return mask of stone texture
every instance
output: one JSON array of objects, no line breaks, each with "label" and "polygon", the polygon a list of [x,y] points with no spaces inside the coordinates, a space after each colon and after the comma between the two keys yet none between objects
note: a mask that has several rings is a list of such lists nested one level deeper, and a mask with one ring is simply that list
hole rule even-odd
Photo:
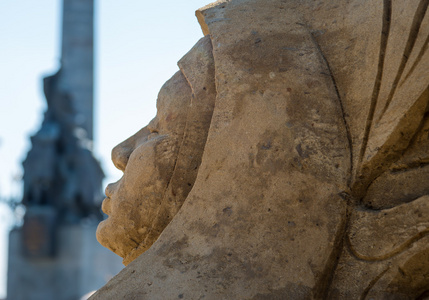
[{"label": "stone texture", "polygon": [[426,294],[429,286],[429,265],[428,248],[429,220],[427,216],[429,201],[429,196],[423,196],[409,203],[399,205],[393,208],[376,211],[370,210],[356,210],[350,219],[350,225],[346,239],[347,246],[345,248],[336,271],[331,289],[330,299],[355,299],[360,297],[364,299],[427,299],[419,296]]},{"label": "stone texture", "polygon": [[[429,231],[428,185],[426,178],[428,137],[427,106],[429,99],[428,45],[429,27],[428,1],[370,0],[300,1],[231,0],[217,2],[199,10],[196,14],[205,36],[178,64],[192,91],[191,107],[195,97],[209,97],[200,90],[214,70],[215,106],[196,179],[181,208],[165,217],[159,236],[148,250],[130,263],[125,252],[126,268],[94,295],[92,299],[318,299],[423,299],[429,296],[427,235]],[[117,163],[129,147],[123,144],[114,149],[113,161],[125,171],[121,184],[133,189],[145,172],[142,165],[129,161]],[[106,200],[121,205],[123,194],[113,186],[115,196]],[[151,204],[161,210],[170,205],[159,199],[150,198]],[[105,243],[118,243],[111,231],[104,230]],[[213,68],[193,57],[207,57],[213,55]],[[212,48],[206,47],[204,56],[197,50],[210,40]],[[140,203],[149,198],[143,194],[135,202]],[[158,107],[158,115],[165,114],[162,107]],[[126,224],[126,220],[117,218],[118,224]],[[143,242],[135,248],[151,246]],[[134,168],[140,168],[140,172],[129,173]],[[152,143],[149,136],[143,143]]]},{"label": "stone texture", "polygon": [[[105,246],[124,258],[124,264],[128,264],[152,245],[180,208],[194,183],[201,160],[215,102],[214,67],[210,41],[208,37],[201,40],[179,63],[182,69],[173,76],[162,88],[159,94],[157,103],[158,113],[149,125],[113,149],[112,156],[115,165],[125,173],[122,179],[106,188],[106,198],[103,204],[103,211],[110,217],[101,223],[96,238]],[[142,203],[142,193],[145,200]]]}]

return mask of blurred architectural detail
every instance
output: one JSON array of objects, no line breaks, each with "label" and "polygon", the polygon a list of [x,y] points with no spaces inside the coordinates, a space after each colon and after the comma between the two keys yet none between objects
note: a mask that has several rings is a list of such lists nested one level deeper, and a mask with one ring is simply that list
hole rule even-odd
[{"label": "blurred architectural detail", "polygon": [[102,169],[92,153],[93,129],[93,23],[94,5],[93,0],[63,0],[62,54],[60,71],[53,75],[43,79],[44,91],[47,102],[47,109],[40,129],[31,139],[32,147],[23,163],[24,169],[24,183],[23,200],[26,210],[23,227],[12,231],[10,237],[8,283],[8,299],[79,299],[83,295],[100,287],[122,268],[121,261],[97,243],[95,237],[96,224],[102,219],[100,204],[103,197],[101,186],[104,175]]},{"label": "blurred architectural detail", "polygon": [[104,175],[98,163],[92,155],[93,91],[93,1],[73,0],[65,0],[63,16],[63,34],[61,68],[55,75],[44,78],[44,91],[48,107],[40,130],[31,139],[33,145],[24,162],[24,190],[23,203],[29,208],[36,206],[48,206],[54,208],[58,218],[64,223],[77,223],[80,219],[92,216],[99,218],[99,203],[102,199],[101,184]]}]

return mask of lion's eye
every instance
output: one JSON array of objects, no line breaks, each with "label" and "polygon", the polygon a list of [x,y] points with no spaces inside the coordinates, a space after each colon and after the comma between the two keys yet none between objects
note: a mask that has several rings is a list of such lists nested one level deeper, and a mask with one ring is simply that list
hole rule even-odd
[{"label": "lion's eye", "polygon": [[147,138],[149,140],[159,135],[159,134],[158,130],[157,130],[150,128],[149,127],[150,133]]}]

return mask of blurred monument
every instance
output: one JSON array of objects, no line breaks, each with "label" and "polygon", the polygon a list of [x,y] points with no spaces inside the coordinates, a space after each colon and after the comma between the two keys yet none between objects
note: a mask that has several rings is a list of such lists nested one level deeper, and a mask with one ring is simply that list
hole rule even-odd
[{"label": "blurred monument", "polygon": [[43,78],[44,92],[47,102],[47,109],[40,129],[31,139],[32,147],[23,163],[24,169],[24,182],[23,201],[26,211],[22,228],[13,230],[10,235],[8,282],[8,299],[78,299],[85,294],[99,288],[122,268],[121,259],[112,254],[97,243],[95,236],[96,226],[101,219],[100,204],[103,197],[101,186],[104,175],[102,169],[92,153],[93,127],[93,26],[94,4],[93,0],[63,0],[62,52],[60,69],[56,74]]}]

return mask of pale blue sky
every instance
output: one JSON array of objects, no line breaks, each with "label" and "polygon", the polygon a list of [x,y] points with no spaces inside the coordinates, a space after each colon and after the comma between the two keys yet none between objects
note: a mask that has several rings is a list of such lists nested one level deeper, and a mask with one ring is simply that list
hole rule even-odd
[{"label": "pale blue sky", "polygon": [[[178,70],[176,63],[203,35],[194,14],[195,10],[209,3],[211,0],[189,0],[183,1],[161,0],[156,1],[126,0],[119,1],[105,0],[96,2],[95,36],[95,152],[107,176],[106,183],[119,179],[121,175],[110,162],[110,152],[112,147],[132,134],[145,125],[155,114],[155,103],[158,91],[164,82]],[[58,69],[60,50],[61,0],[1,0],[0,5],[0,163],[2,170],[0,174],[0,197],[20,197],[21,189],[19,179],[22,174],[21,163],[30,147],[29,136],[35,133],[39,128],[45,108],[45,102],[42,91],[42,77],[53,73]],[[7,222],[6,210],[0,208],[0,291],[0,299],[5,293],[5,264],[7,244],[3,228]]]}]

